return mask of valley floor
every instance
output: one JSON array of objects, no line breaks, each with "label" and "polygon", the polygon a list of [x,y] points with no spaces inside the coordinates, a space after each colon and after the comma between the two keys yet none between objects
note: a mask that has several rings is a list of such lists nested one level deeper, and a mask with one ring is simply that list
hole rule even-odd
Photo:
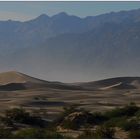
[{"label": "valley floor", "polygon": [[130,103],[130,102],[134,102],[138,105],[140,105],[140,89],[116,90],[97,90],[93,91],[77,90],[65,90],[46,88],[43,88],[39,89],[32,89],[34,90],[29,89],[25,90],[9,91],[0,91],[0,110],[3,111],[6,109],[16,107],[22,107],[26,109],[27,110],[41,111],[46,110],[48,113],[48,119],[54,119],[57,115],[63,111],[63,107],[75,104],[76,105],[80,108],[83,108],[89,111],[94,112],[99,111],[103,112],[107,110],[109,110],[116,107],[120,107]]}]

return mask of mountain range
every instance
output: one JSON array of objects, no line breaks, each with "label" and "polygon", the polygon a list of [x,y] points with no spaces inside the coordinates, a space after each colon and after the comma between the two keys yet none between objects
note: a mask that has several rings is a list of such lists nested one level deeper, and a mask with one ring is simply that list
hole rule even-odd
[{"label": "mountain range", "polygon": [[22,22],[9,20],[7,21],[0,21],[0,71],[6,71],[13,70],[20,71],[39,78],[46,80],[58,81],[67,82],[84,81],[88,81],[112,77],[123,76],[140,76],[140,54],[139,56],[140,48],[140,9],[135,9],[137,10],[114,12],[108,13],[96,16],[90,16],[83,18],[78,17],[73,15],[69,15],[64,12],[58,14],[50,17],[45,14],[43,14],[36,18],[29,21]]}]

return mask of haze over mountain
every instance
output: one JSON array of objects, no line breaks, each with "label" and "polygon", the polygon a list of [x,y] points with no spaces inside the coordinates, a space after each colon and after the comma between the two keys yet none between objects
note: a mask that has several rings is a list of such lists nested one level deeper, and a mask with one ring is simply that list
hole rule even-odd
[{"label": "haze over mountain", "polygon": [[140,76],[140,54],[139,56],[140,48],[140,9],[135,10],[127,11],[113,12],[97,16],[82,18],[77,17],[69,15],[63,12],[56,15],[50,17],[45,14],[41,15],[35,19],[28,21],[24,22],[14,21],[0,21],[0,65],[1,63],[0,71],[17,70],[42,79],[60,81],[66,82],[83,81],[91,81],[99,79],[112,77],[123,76]]}]

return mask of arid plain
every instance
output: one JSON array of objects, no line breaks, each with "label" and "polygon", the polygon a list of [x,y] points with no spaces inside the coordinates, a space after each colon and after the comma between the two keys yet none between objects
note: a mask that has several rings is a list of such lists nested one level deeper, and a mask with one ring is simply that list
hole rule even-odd
[{"label": "arid plain", "polygon": [[0,76],[0,106],[1,114],[5,109],[17,107],[22,107],[29,111],[40,113],[43,117],[43,112],[47,112],[48,114],[46,119],[55,119],[59,113],[63,111],[63,107],[67,106],[74,105],[92,112],[99,111],[105,111],[116,107],[120,107],[130,103],[130,102],[134,102],[138,105],[140,105],[140,77],[122,77],[114,78],[103,80],[92,82],[74,83],[70,83],[50,82],[37,79],[26,75],[21,73],[12,71],[12,72],[1,73]]}]

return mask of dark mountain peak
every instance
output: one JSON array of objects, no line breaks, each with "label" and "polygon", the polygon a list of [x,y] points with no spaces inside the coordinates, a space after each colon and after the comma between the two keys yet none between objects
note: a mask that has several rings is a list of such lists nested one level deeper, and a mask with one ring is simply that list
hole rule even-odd
[{"label": "dark mountain peak", "polygon": [[40,20],[48,19],[50,17],[46,14],[41,14],[41,15],[36,18],[38,19],[42,19]]},{"label": "dark mountain peak", "polygon": [[70,16],[65,12],[61,12],[53,16],[51,17],[53,18],[57,18],[66,17]]},{"label": "dark mountain peak", "polygon": [[27,21],[28,22],[36,21],[34,22],[38,21],[41,22],[39,21],[43,22],[41,21],[45,22],[43,21],[48,21],[48,20],[50,17],[49,16],[45,14],[41,14],[41,15],[37,17],[34,19]]},{"label": "dark mountain peak", "polygon": [[58,16],[67,16],[69,15],[65,12],[61,12],[56,15]]}]

